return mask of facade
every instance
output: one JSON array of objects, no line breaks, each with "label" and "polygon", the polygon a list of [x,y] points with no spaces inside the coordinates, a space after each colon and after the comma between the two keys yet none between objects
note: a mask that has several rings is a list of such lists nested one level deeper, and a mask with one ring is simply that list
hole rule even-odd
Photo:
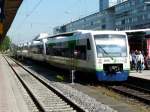
[{"label": "facade", "polygon": [[115,23],[114,12],[115,11],[114,7],[107,9],[101,12],[98,12],[93,14],[77,20],[64,25],[55,27],[53,30],[53,34],[56,34],[66,32],[70,32],[76,30],[91,30],[89,29],[98,30],[110,30],[114,29],[114,24],[115,26],[114,21]]},{"label": "facade", "polygon": [[144,4],[144,0],[131,0],[124,2],[115,6],[115,27],[120,30],[126,30],[135,29],[150,28],[150,5],[145,3]]},{"label": "facade", "polygon": [[104,10],[117,4],[117,0],[99,0],[99,10],[100,12]]},{"label": "facade", "polygon": [[[54,28],[54,34],[66,32],[68,32],[81,29],[82,30],[121,30],[139,29],[146,28],[150,28],[150,4],[145,3],[145,0],[117,0],[117,4],[99,12],[93,14],[77,20],[58,27]],[[106,0],[101,0],[104,1]]]},{"label": "facade", "polygon": [[123,2],[127,1],[129,0],[99,0],[99,10],[100,12],[115,5],[119,4]]},{"label": "facade", "polygon": [[117,4],[127,1],[129,0],[117,0]]}]

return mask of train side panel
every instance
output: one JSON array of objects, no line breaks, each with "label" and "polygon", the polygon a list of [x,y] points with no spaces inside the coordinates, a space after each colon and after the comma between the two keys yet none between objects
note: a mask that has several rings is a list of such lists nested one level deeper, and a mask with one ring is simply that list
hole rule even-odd
[{"label": "train side panel", "polygon": [[[51,54],[46,55],[46,61],[47,61],[51,64],[55,66],[58,66],[64,68],[83,70],[87,70],[89,71],[94,70],[95,66],[94,63],[93,52],[92,48],[93,49],[91,45],[91,38],[89,38],[90,36],[88,37],[88,35],[84,35],[85,36],[87,36],[87,37],[78,37],[78,40],[72,40],[65,42],[61,42],[63,43],[63,49],[61,49],[62,51],[59,51],[62,53],[67,54],[69,55],[62,56],[63,54],[59,54],[59,56],[55,56],[49,55]],[[61,48],[62,46],[59,46],[59,42],[58,45],[56,43],[53,47]],[[69,54],[68,51],[64,51],[66,49],[71,51],[70,52]],[[52,47],[52,45],[47,45],[47,50],[48,48],[48,46]],[[79,35],[82,36],[83,36],[83,35]],[[49,48],[52,49],[54,48]],[[53,52],[52,50],[51,52]],[[82,38],[84,39],[81,39]]]}]

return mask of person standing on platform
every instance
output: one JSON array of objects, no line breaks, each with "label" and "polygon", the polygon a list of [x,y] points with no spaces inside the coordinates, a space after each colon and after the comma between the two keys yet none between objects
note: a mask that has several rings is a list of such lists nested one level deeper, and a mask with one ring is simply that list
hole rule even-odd
[{"label": "person standing on platform", "polygon": [[131,54],[129,54],[130,64],[130,69],[132,70],[133,67],[131,66],[133,65],[132,62],[132,58]]},{"label": "person standing on platform", "polygon": [[131,61],[132,60],[131,66],[131,70],[136,69],[136,51],[135,53],[132,49],[131,54],[132,59],[129,60]]},{"label": "person standing on platform", "polygon": [[137,55],[136,56],[136,60],[137,64],[136,69],[137,73],[139,71],[141,74],[142,68],[143,63],[144,65],[144,58],[141,52],[142,51],[138,51]]}]

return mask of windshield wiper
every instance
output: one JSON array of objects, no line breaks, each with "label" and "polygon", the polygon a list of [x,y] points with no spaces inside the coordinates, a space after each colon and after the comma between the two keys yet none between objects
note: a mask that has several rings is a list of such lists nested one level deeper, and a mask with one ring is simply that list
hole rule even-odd
[{"label": "windshield wiper", "polygon": [[113,60],[113,57],[104,49],[99,45],[98,47],[103,50],[103,52]]}]

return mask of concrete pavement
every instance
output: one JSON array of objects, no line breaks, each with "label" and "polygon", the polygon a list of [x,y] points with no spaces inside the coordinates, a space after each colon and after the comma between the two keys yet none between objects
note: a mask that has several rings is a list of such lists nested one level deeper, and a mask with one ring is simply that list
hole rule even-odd
[{"label": "concrete pavement", "polygon": [[143,79],[150,80],[150,70],[143,70],[142,73],[136,72],[136,70],[133,70],[132,72],[131,70],[129,76],[134,77],[140,78]]},{"label": "concrete pavement", "polygon": [[18,88],[14,78],[15,76],[14,72],[11,70],[9,66],[5,60],[2,56],[2,54],[0,54],[0,112],[29,112],[28,109],[28,107],[25,102],[22,95],[21,94],[19,88]]}]

